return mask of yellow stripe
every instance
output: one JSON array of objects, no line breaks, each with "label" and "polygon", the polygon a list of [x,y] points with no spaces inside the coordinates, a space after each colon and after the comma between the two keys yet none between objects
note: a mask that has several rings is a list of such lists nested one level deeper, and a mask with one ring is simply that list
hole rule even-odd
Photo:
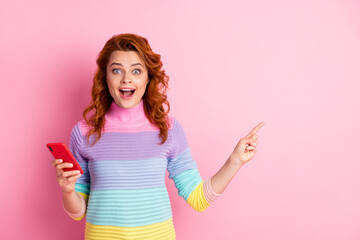
[{"label": "yellow stripe", "polygon": [[126,227],[110,226],[96,225],[86,222],[85,235],[85,240],[97,240],[110,239],[127,240],[142,239],[171,240],[175,240],[176,237],[172,218],[168,219],[168,220],[161,222],[143,226],[135,227]]},{"label": "yellow stripe", "polygon": [[[87,205],[88,199],[88,195],[81,192],[77,192],[83,196],[86,202]],[[84,215],[83,215],[80,217],[75,218],[70,216],[72,218],[77,221],[79,221],[84,218],[84,217],[86,214],[86,210],[84,214]]]},{"label": "yellow stripe", "polygon": [[84,193],[80,192],[77,192],[83,196],[86,202],[87,204],[88,202],[88,195]]},{"label": "yellow stripe", "polygon": [[191,207],[197,211],[202,212],[206,210],[210,205],[207,201],[204,195],[203,187],[204,181],[202,181],[192,192],[189,196],[187,200],[187,202]]}]

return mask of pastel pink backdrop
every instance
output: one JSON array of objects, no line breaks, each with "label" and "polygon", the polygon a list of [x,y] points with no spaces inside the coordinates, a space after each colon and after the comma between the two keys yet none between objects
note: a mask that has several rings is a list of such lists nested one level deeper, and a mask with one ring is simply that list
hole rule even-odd
[{"label": "pastel pink backdrop", "polygon": [[1,95],[1,159],[0,239],[83,239],[85,220],[78,222],[68,217],[62,208],[60,188],[56,182],[55,169],[50,165],[52,158],[45,146],[47,142],[69,142],[71,128],[82,116],[82,112],[90,100],[90,92],[97,54],[112,35],[129,32],[141,35],[148,39],[154,51],[161,55],[166,73],[170,76],[170,92],[171,114],[182,122],[187,135],[192,154],[204,179],[215,174],[225,162],[239,140],[261,121],[266,121],[259,133],[258,152],[252,160],[241,168],[221,197],[202,213],[196,212],[179,196],[173,182],[166,177],[173,211],[174,224],[178,240],[213,239],[243,239],[250,240],[301,239],[351,240],[360,239],[360,175],[359,148],[360,32],[359,1],[183,1],[145,1],[63,1],[54,3],[47,1],[0,1]]}]

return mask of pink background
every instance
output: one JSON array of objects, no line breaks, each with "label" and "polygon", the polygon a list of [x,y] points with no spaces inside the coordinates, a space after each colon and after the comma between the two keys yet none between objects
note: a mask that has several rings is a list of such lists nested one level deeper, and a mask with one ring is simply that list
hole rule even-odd
[{"label": "pink background", "polygon": [[71,128],[82,116],[82,112],[89,102],[96,57],[105,43],[112,35],[130,32],[146,37],[154,51],[161,54],[166,72],[170,77],[169,99],[171,104],[171,114],[181,121],[187,134],[190,147],[203,179],[214,175],[225,162],[239,140],[261,121],[266,121],[259,133],[258,152],[252,160],[241,168],[221,197],[202,213],[196,212],[178,195],[173,180],[166,178],[173,210],[174,224],[178,240],[207,239],[244,239],[248,240],[303,239],[349,240],[360,239],[360,164],[359,159],[360,110],[360,3],[356,1],[177,1],[69,1],[54,2],[44,1],[0,1],[1,124],[2,128],[0,180],[1,187],[0,210],[0,239],[82,239],[85,223],[72,220],[62,209],[60,188],[55,178],[55,170],[51,165],[52,157],[45,146],[47,142],[69,142]]}]

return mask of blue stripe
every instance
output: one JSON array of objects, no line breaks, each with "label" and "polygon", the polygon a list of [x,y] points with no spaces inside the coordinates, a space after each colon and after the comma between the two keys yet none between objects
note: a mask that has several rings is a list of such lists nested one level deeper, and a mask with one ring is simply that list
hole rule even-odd
[{"label": "blue stripe", "polygon": [[169,159],[167,168],[169,172],[169,174],[168,178],[172,179],[177,175],[187,170],[197,168],[197,163],[193,159],[191,155],[190,149],[188,146],[184,151],[180,153],[173,159]]},{"label": "blue stripe", "polygon": [[178,195],[181,196],[187,201],[187,200],[189,196],[196,187],[203,181],[198,171],[198,169],[190,169],[188,170],[175,176],[174,179],[175,184],[177,189],[178,189]]},{"label": "blue stripe", "polygon": [[89,195],[90,187],[88,184],[75,183],[75,191],[83,193]]},{"label": "blue stripe", "polygon": [[105,225],[129,227],[133,227],[146,225],[164,221],[172,217],[170,201],[166,187],[161,187],[159,188],[129,189],[115,190],[103,190],[91,191],[87,212],[87,221],[93,224],[100,225]]},{"label": "blue stripe", "polygon": [[91,175],[91,179],[97,179],[93,181],[91,186],[92,190],[99,190],[134,189],[150,187],[165,187],[165,180],[164,176],[166,171],[167,162],[167,158],[148,158],[150,159],[132,160],[100,160],[93,162],[89,162],[88,165]]}]

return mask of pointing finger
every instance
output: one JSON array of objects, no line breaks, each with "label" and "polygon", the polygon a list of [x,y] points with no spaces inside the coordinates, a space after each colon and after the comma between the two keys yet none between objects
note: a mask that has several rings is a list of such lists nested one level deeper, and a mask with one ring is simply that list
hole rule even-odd
[{"label": "pointing finger", "polygon": [[249,137],[249,135],[253,135],[257,133],[257,131],[266,123],[262,122],[260,123],[255,127],[254,127],[248,135]]}]

